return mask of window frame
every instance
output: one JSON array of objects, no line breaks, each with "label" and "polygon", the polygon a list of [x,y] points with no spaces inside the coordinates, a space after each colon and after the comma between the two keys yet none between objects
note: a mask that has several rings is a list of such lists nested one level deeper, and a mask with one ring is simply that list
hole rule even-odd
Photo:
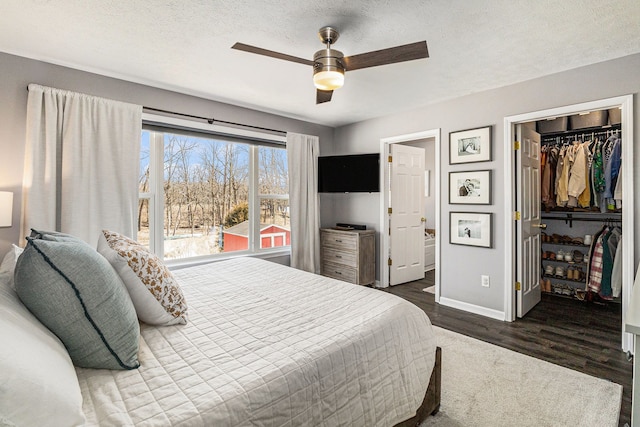
[{"label": "window frame", "polygon": [[[272,199],[289,200],[289,192],[285,195],[269,194],[259,194],[259,146],[280,146],[286,150],[286,136],[282,135],[204,123],[174,117],[143,113],[142,118],[142,129],[151,132],[149,143],[149,166],[153,168],[149,178],[149,192],[139,192],[139,200],[148,199],[149,217],[149,248],[169,266],[183,266],[243,256],[253,256],[264,257],[290,255],[291,245],[268,248],[261,248],[260,227],[260,205],[262,199]],[[246,250],[203,255],[194,257],[164,260],[164,182],[163,178],[164,164],[164,143],[162,130],[168,133],[192,132],[199,137],[241,143],[249,145],[249,163],[250,175],[248,192],[249,210],[249,244]]]}]

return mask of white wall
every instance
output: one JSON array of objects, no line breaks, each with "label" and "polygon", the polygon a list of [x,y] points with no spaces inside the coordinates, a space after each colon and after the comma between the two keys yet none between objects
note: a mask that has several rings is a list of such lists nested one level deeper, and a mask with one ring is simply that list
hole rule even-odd
[{"label": "white wall", "polygon": [[[639,134],[637,129],[640,122],[637,94],[640,87],[640,54],[638,54],[488,91],[482,92],[413,110],[337,128],[334,135],[334,148],[339,147],[340,153],[359,152],[379,152],[380,139],[437,128],[441,129],[441,218],[438,238],[441,245],[440,259],[441,297],[500,312],[504,312],[504,276],[505,250],[501,233],[507,220],[503,213],[504,195],[494,190],[493,204],[489,206],[452,206],[448,204],[448,173],[452,171],[479,169],[493,169],[493,190],[500,189],[505,176],[503,169],[503,117],[627,94],[636,94],[634,101],[635,136]],[[452,245],[448,243],[449,211],[493,212],[494,216],[494,247],[490,249]],[[449,132],[489,125],[493,126],[493,161],[464,165],[449,165],[448,136]],[[365,223],[379,230],[379,194],[358,196],[342,195],[339,203],[323,205],[322,220],[327,226],[338,220],[346,222],[355,221]],[[480,275],[490,275],[492,285],[487,289],[480,285]],[[640,167],[640,150],[636,150],[635,169]],[[640,173],[634,175],[636,186],[640,185]],[[640,213],[640,198],[637,197],[635,209]],[[635,242],[637,246],[638,234],[636,230]]]},{"label": "white wall", "polygon": [[233,122],[287,131],[316,135],[320,137],[320,145],[332,146],[333,128],[248,109],[106,77],[7,54],[0,52],[0,125],[0,191],[14,191],[13,228],[0,228],[0,257],[6,253],[11,243],[18,243],[19,230],[24,149],[27,94],[27,84],[32,83],[89,94],[150,107]]}]

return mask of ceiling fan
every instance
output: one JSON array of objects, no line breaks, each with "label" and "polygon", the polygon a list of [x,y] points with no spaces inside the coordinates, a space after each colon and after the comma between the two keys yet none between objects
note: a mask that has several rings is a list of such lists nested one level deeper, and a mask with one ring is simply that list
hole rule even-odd
[{"label": "ceiling fan", "polygon": [[312,66],[314,73],[313,78],[316,89],[316,104],[330,101],[334,90],[344,86],[344,72],[377,66],[419,59],[428,58],[428,53],[426,41],[418,42],[346,57],[340,51],[330,48],[335,43],[339,37],[338,31],[331,27],[327,26],[320,29],[318,34],[326,49],[321,49],[314,54],[313,60],[309,60],[265,49],[241,43],[235,43],[231,48],[239,50]]}]

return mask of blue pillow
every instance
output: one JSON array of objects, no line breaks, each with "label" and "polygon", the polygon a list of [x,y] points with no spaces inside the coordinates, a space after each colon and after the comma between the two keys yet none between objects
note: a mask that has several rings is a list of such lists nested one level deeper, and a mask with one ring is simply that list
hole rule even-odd
[{"label": "blue pillow", "polygon": [[63,342],[74,364],[79,367],[113,369],[136,369],[139,365],[137,358],[140,331],[135,310],[124,284],[106,259],[87,244],[77,239],[61,238],[48,239],[39,233],[36,238],[27,238],[27,246],[17,262],[15,272],[15,285],[18,295],[28,309]]}]

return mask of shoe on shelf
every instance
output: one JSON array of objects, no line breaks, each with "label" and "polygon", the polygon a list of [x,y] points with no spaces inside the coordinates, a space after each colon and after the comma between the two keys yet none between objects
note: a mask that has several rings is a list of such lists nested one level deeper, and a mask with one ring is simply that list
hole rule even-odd
[{"label": "shoe on shelf", "polygon": [[553,276],[554,274],[554,269],[553,265],[547,265],[545,268],[544,274],[547,276]]},{"label": "shoe on shelf", "polygon": [[545,283],[545,287],[544,291],[548,293],[551,293],[552,289],[552,284],[550,279],[546,279]]},{"label": "shoe on shelf", "polygon": [[573,258],[576,263],[582,263],[584,260],[584,254],[581,252],[577,250],[574,250],[573,253]]},{"label": "shoe on shelf", "polygon": [[566,278],[566,274],[565,270],[562,266],[558,266],[555,270],[555,277],[564,279]]}]

